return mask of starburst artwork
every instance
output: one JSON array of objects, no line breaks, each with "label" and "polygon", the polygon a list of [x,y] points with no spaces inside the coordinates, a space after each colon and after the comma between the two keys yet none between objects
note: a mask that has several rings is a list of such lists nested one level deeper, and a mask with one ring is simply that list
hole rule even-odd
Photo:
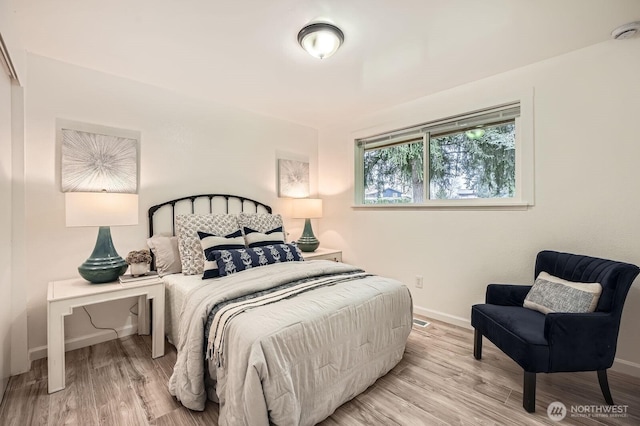
[{"label": "starburst artwork", "polygon": [[93,192],[102,191],[124,193],[137,193],[137,139],[128,138],[94,133],[62,128],[62,141],[61,176],[63,192]]},{"label": "starburst artwork", "polygon": [[309,185],[309,163],[293,160],[278,159],[279,171],[279,197],[290,197],[295,198],[308,197],[310,192]]}]

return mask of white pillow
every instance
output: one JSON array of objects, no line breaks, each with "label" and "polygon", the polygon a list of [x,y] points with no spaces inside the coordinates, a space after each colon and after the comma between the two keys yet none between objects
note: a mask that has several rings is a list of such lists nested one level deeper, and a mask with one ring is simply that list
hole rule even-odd
[{"label": "white pillow", "polygon": [[174,236],[153,236],[147,240],[147,245],[154,254],[156,270],[160,276],[176,273],[180,273],[182,269],[178,246],[178,238]]},{"label": "white pillow", "polygon": [[530,309],[538,311],[545,314],[553,312],[574,313],[583,313],[594,312],[603,289],[601,283],[585,283],[568,281],[551,275],[545,272],[541,272],[526,297],[523,306]]}]

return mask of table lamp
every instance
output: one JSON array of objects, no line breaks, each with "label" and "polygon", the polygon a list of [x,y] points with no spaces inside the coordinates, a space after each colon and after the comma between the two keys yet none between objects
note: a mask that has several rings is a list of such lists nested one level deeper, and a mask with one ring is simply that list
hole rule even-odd
[{"label": "table lamp", "polygon": [[298,198],[300,199],[293,199],[293,218],[305,218],[305,223],[303,233],[301,237],[297,240],[297,244],[301,251],[306,252],[313,252],[319,247],[319,240],[314,236],[310,220],[311,218],[322,218],[322,199]]},{"label": "table lamp", "polygon": [[128,265],[123,258],[119,256],[114,247],[109,226],[134,225],[138,224],[138,194],[96,192],[66,192],[65,196],[66,226],[70,227],[89,226],[95,226],[99,227],[98,235],[94,249],[91,255],[78,269],[81,276],[88,281],[95,284],[114,281],[127,270]]}]

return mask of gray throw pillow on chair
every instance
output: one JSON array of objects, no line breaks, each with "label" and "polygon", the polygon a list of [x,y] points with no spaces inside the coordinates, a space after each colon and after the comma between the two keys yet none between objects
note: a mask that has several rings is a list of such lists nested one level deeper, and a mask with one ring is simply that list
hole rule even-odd
[{"label": "gray throw pillow on chair", "polygon": [[544,314],[553,312],[574,313],[586,313],[595,311],[598,301],[602,292],[602,286],[598,283],[585,283],[568,281],[551,275],[545,272],[541,272],[526,297],[523,306],[530,309],[538,311]]}]

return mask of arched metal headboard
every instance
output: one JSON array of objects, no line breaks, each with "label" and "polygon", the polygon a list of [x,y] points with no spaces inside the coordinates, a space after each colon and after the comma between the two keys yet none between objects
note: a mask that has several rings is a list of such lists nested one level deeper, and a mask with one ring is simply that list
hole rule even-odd
[{"label": "arched metal headboard", "polygon": [[171,207],[171,222],[172,235],[175,235],[175,208],[177,204],[184,203],[191,203],[190,209],[191,213],[195,213],[195,208],[196,200],[209,198],[209,213],[214,214],[213,205],[215,199],[223,199],[225,204],[225,211],[219,213],[230,213],[229,208],[229,200],[235,200],[239,201],[239,209],[241,213],[247,211],[246,207],[250,206],[253,212],[258,212],[260,207],[267,213],[272,213],[272,207],[252,199],[240,196],[227,194],[202,194],[196,195],[188,196],[172,200],[150,207],[148,211],[149,225],[149,235],[151,238],[154,234],[154,216],[159,209]]}]

